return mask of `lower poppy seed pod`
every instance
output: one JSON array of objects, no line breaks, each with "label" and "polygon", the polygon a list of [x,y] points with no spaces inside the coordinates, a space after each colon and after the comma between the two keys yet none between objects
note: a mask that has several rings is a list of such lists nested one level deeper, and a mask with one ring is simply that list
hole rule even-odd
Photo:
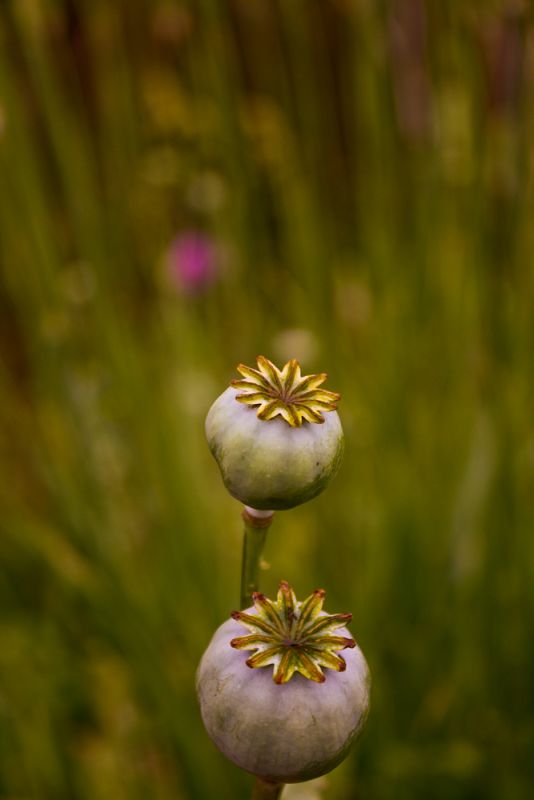
[{"label": "lower poppy seed pod", "polygon": [[206,418],[206,433],[209,446],[220,468],[224,483],[230,494],[252,508],[275,510],[291,508],[313,498],[322,491],[337,471],[343,451],[343,430],[336,410],[339,394],[319,388],[326,378],[325,374],[302,376],[297,361],[292,359],[280,371],[266,358],[258,356],[258,370],[239,364],[238,370],[244,378],[236,380],[213,404]]},{"label": "lower poppy seed pod", "polygon": [[[241,768],[265,780],[277,783],[293,783],[308,780],[330,771],[345,757],[351,744],[361,732],[369,710],[370,674],[364,656],[344,626],[350,621],[351,614],[329,615],[322,611],[325,591],[317,590],[300,604],[290,587],[283,580],[275,603],[258,593],[253,594],[254,607],[244,612],[234,612],[231,619],[219,627],[202,658],[197,675],[197,688],[203,721],[210,736],[222,753]],[[346,654],[343,658],[337,652],[346,649]],[[249,657],[242,651],[254,651]]]}]

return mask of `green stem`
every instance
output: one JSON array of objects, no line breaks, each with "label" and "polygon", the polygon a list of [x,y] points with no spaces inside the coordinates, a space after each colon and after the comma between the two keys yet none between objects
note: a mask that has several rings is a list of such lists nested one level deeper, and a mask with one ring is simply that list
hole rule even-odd
[{"label": "green stem", "polygon": [[252,795],[252,800],[276,800],[281,797],[281,794],[285,784],[279,783],[273,783],[265,781],[260,778],[256,778]]},{"label": "green stem", "polygon": [[261,557],[268,530],[273,520],[274,512],[259,512],[246,506],[243,512],[244,528],[241,587],[241,609],[248,608],[251,604],[252,593],[259,590],[259,574]]}]

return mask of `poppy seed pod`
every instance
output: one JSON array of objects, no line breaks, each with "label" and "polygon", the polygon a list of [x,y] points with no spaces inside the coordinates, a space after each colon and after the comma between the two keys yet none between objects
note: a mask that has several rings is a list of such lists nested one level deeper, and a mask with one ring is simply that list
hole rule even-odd
[{"label": "poppy seed pod", "polygon": [[326,374],[302,376],[298,362],[292,359],[280,371],[266,358],[259,356],[257,360],[258,370],[240,364],[237,369],[243,377],[234,381],[212,405],[206,418],[206,435],[210,449],[219,466],[224,483],[230,494],[252,508],[263,510],[289,509],[311,499],[323,490],[337,471],[343,451],[343,430],[336,410],[339,394],[319,388],[326,378]]},{"label": "poppy seed pod", "polygon": [[[328,772],[342,760],[363,728],[369,709],[370,674],[364,656],[344,626],[350,621],[351,614],[329,615],[322,611],[325,592],[318,589],[304,601],[299,603],[287,582],[281,581],[276,603],[259,593],[253,594],[254,606],[243,612],[234,612],[233,617],[218,628],[202,658],[197,675],[197,689],[203,721],[209,735],[224,755],[241,768],[265,780],[277,783],[292,783],[308,780]],[[347,649],[345,657],[341,657],[338,651]],[[242,651],[254,651],[249,657]]]}]

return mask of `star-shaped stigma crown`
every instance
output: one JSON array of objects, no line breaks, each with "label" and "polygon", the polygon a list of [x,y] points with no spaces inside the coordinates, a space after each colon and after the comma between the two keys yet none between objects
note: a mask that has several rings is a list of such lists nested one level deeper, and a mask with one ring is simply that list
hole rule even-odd
[{"label": "star-shaped stigma crown", "polygon": [[352,618],[351,614],[326,614],[322,612],[325,594],[324,589],[317,589],[304,601],[298,602],[292,589],[286,581],[280,581],[276,602],[257,592],[252,594],[256,615],[240,611],[233,612],[231,616],[250,630],[251,634],[232,639],[230,643],[235,649],[256,651],[245,663],[253,669],[273,665],[273,681],[278,684],[287,683],[296,672],[313,681],[321,683],[326,680],[321,666],[340,672],[346,670],[346,662],[336,651],[355,647],[354,639],[332,633],[349,623]]},{"label": "star-shaped stigma crown", "polygon": [[258,370],[239,363],[237,370],[244,378],[231,380],[231,386],[242,391],[236,395],[236,401],[253,406],[258,406],[257,417],[263,420],[270,420],[279,415],[292,427],[300,427],[304,421],[315,423],[324,423],[323,412],[334,411],[340,398],[338,393],[319,388],[328,376],[324,373],[302,376],[299,363],[296,359],[289,360],[281,371],[268,359],[263,356],[257,356]]}]

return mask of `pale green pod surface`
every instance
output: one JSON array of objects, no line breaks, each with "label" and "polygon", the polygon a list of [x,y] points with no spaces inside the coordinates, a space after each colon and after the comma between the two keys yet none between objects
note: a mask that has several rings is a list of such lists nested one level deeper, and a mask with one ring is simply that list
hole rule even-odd
[{"label": "pale green pod surface", "polygon": [[[247,659],[241,649],[254,649],[246,642],[252,639],[238,619],[231,619],[219,627],[204,654],[197,673],[197,689],[203,721],[209,735],[224,755],[239,767],[266,780],[284,783],[293,783],[312,779],[328,772],[343,760],[352,744],[362,731],[369,709],[370,673],[363,654],[350,637],[349,631],[338,624],[336,634],[331,640],[344,640],[351,643],[338,646],[349,648],[343,658],[328,652],[320,663],[331,667],[317,677],[315,665],[311,664],[311,680],[301,674],[307,670],[298,666],[289,679],[281,674],[280,653],[269,660],[268,648]],[[250,663],[275,665],[275,681],[270,668],[251,668]],[[257,612],[250,608],[243,616],[250,618]],[[309,652],[318,652],[315,645]]]},{"label": "pale green pod surface", "polygon": [[343,433],[337,411],[330,412],[321,426],[308,423],[294,429],[279,417],[267,422],[258,418],[252,408],[235,402],[237,390],[230,387],[213,403],[206,420],[206,433],[209,446],[219,466],[224,483],[230,494],[247,505],[257,509],[288,509],[312,499],[322,491],[337,471],[343,451]]},{"label": "pale green pod surface", "polygon": [[[209,446],[219,466],[224,483],[230,494],[252,508],[275,510],[292,508],[313,498],[323,490],[337,471],[342,457],[344,443],[341,423],[332,401],[302,403],[269,399],[270,410],[261,415],[268,402],[262,402],[261,392],[242,393],[247,381],[236,381],[213,404],[206,418],[206,433]],[[306,393],[338,398],[338,395],[317,389]],[[325,379],[321,376],[308,376],[302,379],[299,372],[300,380]],[[260,406],[259,412],[253,407],[254,403]],[[317,408],[328,412],[323,415]]]}]

